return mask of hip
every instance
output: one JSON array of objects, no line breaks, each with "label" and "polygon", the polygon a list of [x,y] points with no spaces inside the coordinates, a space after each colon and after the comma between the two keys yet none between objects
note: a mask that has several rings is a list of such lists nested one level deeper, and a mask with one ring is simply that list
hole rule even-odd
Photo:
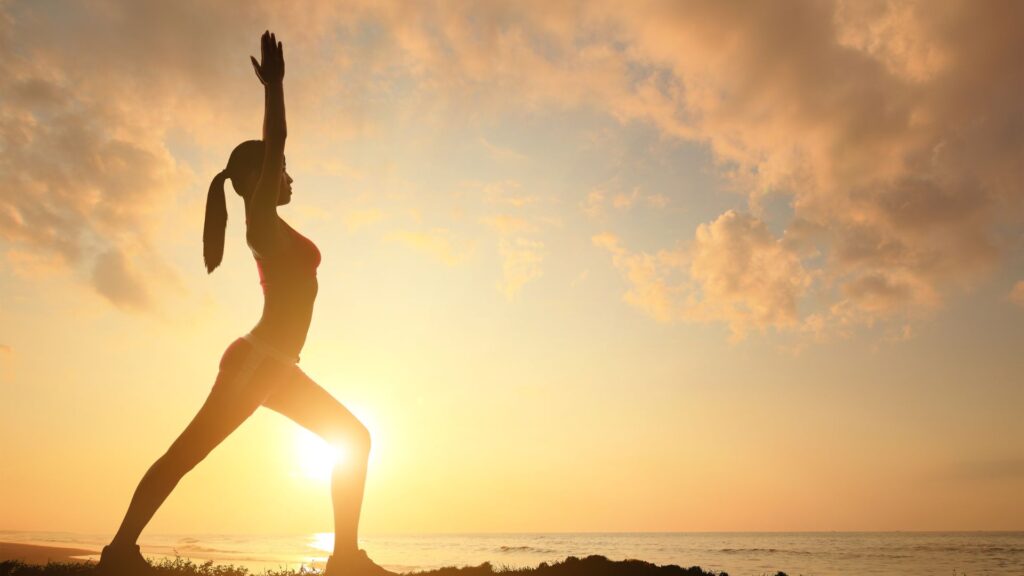
[{"label": "hip", "polygon": [[298,376],[301,371],[297,364],[299,360],[298,355],[290,355],[278,349],[260,338],[249,333],[232,341],[222,354],[219,365],[219,371],[214,388],[218,395],[228,398],[255,400],[260,403],[277,388]]}]

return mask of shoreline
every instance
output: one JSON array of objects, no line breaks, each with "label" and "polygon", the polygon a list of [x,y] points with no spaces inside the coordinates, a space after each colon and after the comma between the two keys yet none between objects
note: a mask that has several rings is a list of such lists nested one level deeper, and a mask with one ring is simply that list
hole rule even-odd
[{"label": "shoreline", "polygon": [[[535,567],[513,570],[520,576],[531,576],[536,573],[545,576],[591,576],[598,573],[607,576],[728,576],[723,572],[706,571],[697,566],[686,568],[676,565],[661,565],[634,559],[615,561],[601,555],[590,555],[582,558],[571,556],[554,563],[542,562]],[[86,549],[0,542],[0,565],[12,565],[17,573],[26,576],[56,576],[65,574],[69,563],[76,572],[83,568],[92,572],[92,562],[76,557],[95,553]],[[475,566],[445,566],[431,570],[397,573],[396,576],[504,576],[511,569],[488,561]],[[167,559],[153,566],[163,573],[169,573],[173,576],[203,576],[210,573],[208,564],[197,564],[189,559],[176,559],[172,561]],[[311,573],[301,566],[298,571],[293,569],[266,571],[254,576],[304,576]],[[783,572],[778,572],[775,576],[788,576]]]},{"label": "shoreline", "polygon": [[90,555],[98,555],[101,551],[87,549],[5,542],[0,542],[0,562],[9,561],[17,561],[33,565],[45,565],[50,562],[60,562],[65,563],[74,562],[87,563],[92,561],[78,557]]}]

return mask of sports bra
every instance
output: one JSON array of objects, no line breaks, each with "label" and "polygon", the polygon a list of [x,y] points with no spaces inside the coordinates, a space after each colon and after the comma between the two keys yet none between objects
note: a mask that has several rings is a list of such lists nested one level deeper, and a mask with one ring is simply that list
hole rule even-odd
[{"label": "sports bra", "polygon": [[253,253],[256,261],[261,285],[265,294],[271,287],[277,283],[282,275],[286,278],[285,282],[291,283],[301,278],[316,278],[316,271],[321,261],[321,253],[313,242],[295,230],[282,220],[284,226],[288,234],[289,240],[283,252],[275,254],[270,263]]}]

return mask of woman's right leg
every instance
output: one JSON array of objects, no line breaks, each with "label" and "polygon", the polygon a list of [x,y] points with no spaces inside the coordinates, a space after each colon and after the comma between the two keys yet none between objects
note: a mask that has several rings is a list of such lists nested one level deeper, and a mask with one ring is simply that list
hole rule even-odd
[{"label": "woman's right leg", "polygon": [[358,553],[358,527],[367,471],[370,448],[370,434],[364,425],[343,405],[296,366],[291,366],[289,374],[265,401],[264,405],[282,414],[316,434],[339,450],[343,457],[335,466],[332,473],[332,498],[334,511],[335,531],[334,555],[339,558],[353,556]]},{"label": "woman's right leg", "polygon": [[256,351],[247,343],[239,339],[229,347],[223,356],[216,381],[207,399],[191,422],[165,453],[148,470],[138,485],[122,523],[112,542],[117,547],[134,545],[143,529],[183,476],[193,468],[258,408],[277,375],[269,368],[275,363]]}]

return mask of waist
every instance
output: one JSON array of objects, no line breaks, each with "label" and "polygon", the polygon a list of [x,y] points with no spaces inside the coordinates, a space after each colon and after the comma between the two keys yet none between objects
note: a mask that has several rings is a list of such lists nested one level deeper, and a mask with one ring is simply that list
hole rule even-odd
[{"label": "waist", "polygon": [[241,337],[248,342],[258,351],[265,355],[285,363],[296,364],[301,360],[298,355],[291,355],[281,350],[250,332]]}]

